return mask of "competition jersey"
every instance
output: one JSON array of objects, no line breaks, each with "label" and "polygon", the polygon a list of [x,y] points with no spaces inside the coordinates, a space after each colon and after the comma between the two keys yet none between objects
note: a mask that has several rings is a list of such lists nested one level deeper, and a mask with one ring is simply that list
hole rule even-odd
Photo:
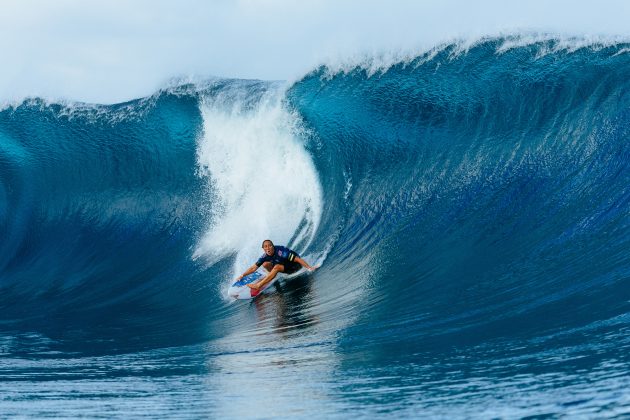
[{"label": "competition jersey", "polygon": [[283,246],[274,246],[274,253],[271,257],[265,253],[257,260],[256,264],[259,268],[264,262],[270,262],[274,265],[281,264],[286,266],[287,262],[295,264],[294,259],[297,257],[301,257],[297,253]]}]

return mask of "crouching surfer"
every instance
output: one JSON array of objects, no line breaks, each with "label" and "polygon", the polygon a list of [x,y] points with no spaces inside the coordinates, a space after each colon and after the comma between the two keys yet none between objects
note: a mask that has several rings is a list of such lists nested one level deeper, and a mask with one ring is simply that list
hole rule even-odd
[{"label": "crouching surfer", "polygon": [[259,281],[246,285],[252,289],[252,296],[256,296],[263,287],[275,278],[278,273],[293,274],[303,267],[311,271],[316,270],[320,266],[311,266],[294,251],[283,246],[274,246],[273,242],[267,239],[263,241],[262,246],[264,253],[261,257],[238,278],[237,281],[248,275],[254,273],[261,265],[268,271],[267,275]]}]

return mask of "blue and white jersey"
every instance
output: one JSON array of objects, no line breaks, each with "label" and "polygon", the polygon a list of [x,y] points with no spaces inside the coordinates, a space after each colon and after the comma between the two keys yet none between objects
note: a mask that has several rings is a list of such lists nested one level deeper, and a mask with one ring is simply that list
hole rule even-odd
[{"label": "blue and white jersey", "polygon": [[274,246],[274,253],[271,257],[265,253],[257,260],[256,264],[259,268],[264,262],[270,262],[274,265],[280,264],[285,265],[288,263],[294,263],[295,258],[299,257],[299,254],[283,246]]}]

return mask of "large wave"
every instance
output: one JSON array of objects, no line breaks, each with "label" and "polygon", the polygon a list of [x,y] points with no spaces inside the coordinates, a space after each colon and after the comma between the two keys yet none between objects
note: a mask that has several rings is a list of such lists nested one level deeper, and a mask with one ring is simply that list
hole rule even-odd
[{"label": "large wave", "polygon": [[111,106],[51,103],[35,98],[0,111],[0,236],[0,302],[4,330],[35,331],[70,341],[77,335],[146,347],[206,341],[223,335],[235,314],[235,306],[223,300],[225,285],[256,258],[263,238],[294,247],[313,261],[324,262],[314,281],[295,285],[316,290],[306,305],[331,330],[340,330],[339,317],[345,320],[341,331],[348,345],[365,345],[366,340],[392,345],[413,340],[416,346],[511,336],[540,337],[558,330],[576,331],[628,314],[629,165],[630,103],[628,45],[565,43],[551,39],[529,43],[507,38],[486,40],[472,45],[451,44],[380,67],[373,63],[319,68],[291,85],[260,81],[218,80],[166,89],[149,98]]},{"label": "large wave", "polygon": [[594,45],[549,40],[530,43],[513,39],[493,39],[465,47],[459,44],[445,45],[417,57],[374,70],[374,65],[347,66],[339,70],[322,66],[291,87],[288,97],[322,147],[316,160],[327,189],[326,203],[338,202],[322,220],[346,218],[330,260],[364,262],[374,273],[368,281],[350,287],[367,287],[372,294],[356,308],[382,332],[381,340],[392,341],[391,327],[399,328],[403,335],[436,336],[453,333],[478,339],[508,334],[538,334],[557,328],[574,328],[627,313],[629,259],[625,256],[628,243],[628,209],[630,172],[627,162],[630,133],[630,87],[627,77],[630,61],[626,44]]}]

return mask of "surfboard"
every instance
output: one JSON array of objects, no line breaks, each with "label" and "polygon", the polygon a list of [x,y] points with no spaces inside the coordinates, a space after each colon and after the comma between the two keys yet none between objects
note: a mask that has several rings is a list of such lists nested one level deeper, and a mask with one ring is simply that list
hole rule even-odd
[{"label": "surfboard", "polygon": [[272,281],[268,283],[261,289],[260,288],[260,293],[255,293],[257,292],[246,285],[255,282],[263,278],[266,275],[259,272],[255,272],[246,276],[232,284],[228,291],[228,295],[236,299],[251,299],[257,296],[272,285],[277,280],[279,276],[276,276]]},{"label": "surfboard", "polygon": [[[228,295],[236,299],[253,299],[269,288],[280,279],[288,280],[302,275],[306,272],[303,268],[298,271],[291,274],[278,273],[274,279],[268,283],[256,294],[256,290],[247,287],[247,284],[257,281],[265,277],[267,273],[263,271],[262,273],[258,271],[246,276],[232,284],[228,290]],[[253,290],[254,295],[251,294]]]}]

